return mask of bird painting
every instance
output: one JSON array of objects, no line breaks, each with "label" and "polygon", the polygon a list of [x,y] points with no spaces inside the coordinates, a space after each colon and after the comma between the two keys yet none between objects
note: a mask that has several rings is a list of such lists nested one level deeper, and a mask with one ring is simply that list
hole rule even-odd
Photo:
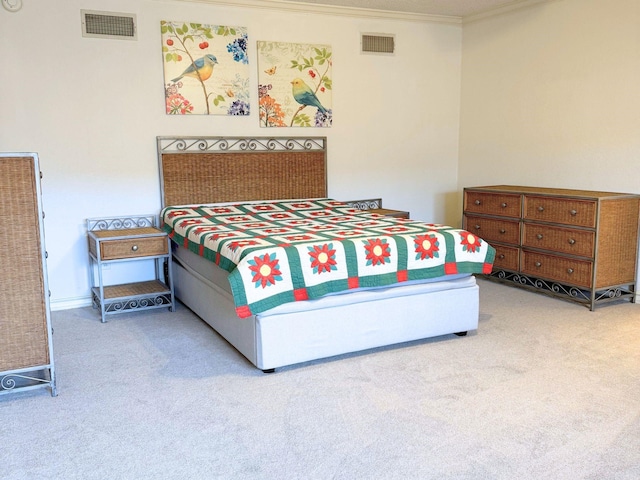
[{"label": "bird painting", "polygon": [[297,78],[291,81],[292,87],[292,93],[295,101],[304,106],[312,106],[317,108],[322,114],[326,114],[327,110],[322,105],[312,89],[300,78]]},{"label": "bird painting", "polygon": [[198,59],[197,59],[183,71],[181,75],[171,80],[174,84],[186,76],[193,77],[204,81],[211,77],[213,71],[214,65],[218,63],[216,58],[213,54],[208,54]]}]

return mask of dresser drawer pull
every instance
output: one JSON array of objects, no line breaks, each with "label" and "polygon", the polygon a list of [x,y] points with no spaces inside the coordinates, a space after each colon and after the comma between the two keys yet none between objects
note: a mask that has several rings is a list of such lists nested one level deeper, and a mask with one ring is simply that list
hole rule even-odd
[{"label": "dresser drawer pull", "polygon": [[481,228],[481,226],[477,224],[476,223],[475,228],[476,230],[480,230]]},{"label": "dresser drawer pull", "polygon": [[479,200],[475,200],[475,205],[481,205],[481,201]]},{"label": "dresser drawer pull", "polygon": [[135,252],[138,250],[138,246],[137,245],[133,245],[131,249],[134,253]]},{"label": "dresser drawer pull", "polygon": [[568,241],[568,242],[570,245],[574,245],[576,242],[576,240],[571,238]]},{"label": "dresser drawer pull", "polygon": [[501,234],[505,234],[506,232],[506,230],[504,229],[500,229],[499,232]]},{"label": "dresser drawer pull", "polygon": [[507,207],[507,203],[505,202],[504,201],[501,205],[502,208],[506,208]]},{"label": "dresser drawer pull", "polygon": [[567,271],[568,274],[570,274],[574,273],[574,269],[570,268],[568,268]]},{"label": "dresser drawer pull", "polygon": [[535,262],[535,266],[539,268],[542,266],[541,262]]},{"label": "dresser drawer pull", "polygon": [[572,216],[576,216],[577,215],[577,211],[574,209],[570,211],[570,213]]},{"label": "dresser drawer pull", "polygon": [[537,210],[540,212],[543,212],[544,211],[544,207],[543,206],[539,206]]},{"label": "dresser drawer pull", "polygon": [[537,234],[536,237],[538,240],[542,240],[543,239],[543,235],[541,234]]},{"label": "dresser drawer pull", "polygon": [[501,254],[497,257],[500,259],[504,259],[505,257],[505,255],[503,254]]}]

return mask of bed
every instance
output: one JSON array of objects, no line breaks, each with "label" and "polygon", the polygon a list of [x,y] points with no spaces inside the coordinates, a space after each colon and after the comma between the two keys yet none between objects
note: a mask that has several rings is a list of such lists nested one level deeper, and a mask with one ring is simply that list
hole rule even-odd
[{"label": "bed", "polygon": [[[476,239],[482,246],[482,257],[436,275],[434,270],[425,275],[397,274],[399,281],[364,281],[343,289],[293,288],[295,300],[271,303],[263,301],[238,300],[238,291],[244,288],[248,297],[261,290],[254,278],[255,290],[235,285],[233,266],[225,265],[224,250],[236,252],[237,245],[231,248],[219,239],[218,251],[208,249],[205,229],[229,229],[228,223],[202,226],[201,222],[219,222],[219,213],[242,208],[242,213],[277,207],[296,214],[298,206],[308,218],[310,208],[326,209],[330,218],[349,223],[357,222],[402,229],[417,222],[388,218],[351,210],[327,196],[327,137],[248,138],[240,137],[157,137],[162,204],[161,223],[173,241],[173,278],[177,298],[207,323],[259,369],[269,373],[281,367],[368,349],[450,334],[463,335],[478,328],[479,296],[474,274],[491,272],[495,250],[485,242]],[[443,228],[442,235],[448,227],[432,225],[432,229]],[[204,220],[196,219],[195,213],[203,215]],[[294,260],[290,269],[299,268]],[[411,263],[411,255],[405,255]]]}]

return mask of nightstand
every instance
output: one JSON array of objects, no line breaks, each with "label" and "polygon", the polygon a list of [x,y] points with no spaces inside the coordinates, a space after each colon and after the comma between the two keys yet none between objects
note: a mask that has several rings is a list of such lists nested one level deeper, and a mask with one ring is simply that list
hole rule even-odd
[{"label": "nightstand", "polygon": [[354,208],[361,210],[365,210],[371,213],[375,213],[391,217],[409,219],[410,215],[408,211],[395,210],[384,208],[382,208],[382,198],[375,198],[377,199],[354,200],[344,202]]},{"label": "nightstand", "polygon": [[[101,310],[101,322],[105,322],[108,315],[166,307],[171,311],[175,310],[175,301],[173,289],[170,242],[167,233],[157,228],[157,218],[154,214],[142,216],[87,219],[89,254],[92,284],[92,305]],[[143,260],[155,260],[155,280],[112,285],[105,285],[103,272],[110,263],[140,261]]]}]

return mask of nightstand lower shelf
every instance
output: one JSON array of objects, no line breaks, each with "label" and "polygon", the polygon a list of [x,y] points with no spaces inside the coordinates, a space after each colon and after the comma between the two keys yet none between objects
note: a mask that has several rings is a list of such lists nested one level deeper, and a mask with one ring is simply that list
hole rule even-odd
[{"label": "nightstand lower shelf", "polygon": [[[104,297],[104,314],[112,314],[158,308],[167,308],[172,309],[173,305],[171,289],[158,279],[149,281],[109,286],[103,287]],[[92,287],[92,300],[94,308],[100,308],[100,291],[99,287]]]}]

